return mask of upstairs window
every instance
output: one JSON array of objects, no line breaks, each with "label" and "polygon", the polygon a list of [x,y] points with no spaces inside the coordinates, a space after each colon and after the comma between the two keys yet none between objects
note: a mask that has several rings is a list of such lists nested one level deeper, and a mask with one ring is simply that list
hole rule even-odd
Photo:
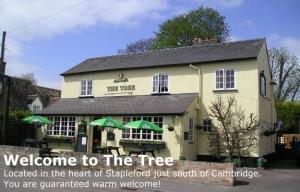
[{"label": "upstairs window", "polygon": [[81,96],[91,96],[92,94],[92,80],[82,80],[81,83]]},{"label": "upstairs window", "polygon": [[169,91],[169,74],[157,74],[153,76],[152,85],[153,85],[152,88],[152,92],[155,93],[168,93]]},{"label": "upstairs window", "polygon": [[266,95],[266,77],[265,79],[264,71],[261,71],[260,74],[260,94],[265,97]]},{"label": "upstairs window", "polygon": [[235,81],[235,70],[233,69],[219,69],[221,70],[217,70],[215,74],[216,78],[216,89],[219,90],[234,89],[236,88]]},{"label": "upstairs window", "polygon": [[41,107],[38,105],[33,105],[32,110],[32,112],[35,112],[33,113],[41,111]]}]

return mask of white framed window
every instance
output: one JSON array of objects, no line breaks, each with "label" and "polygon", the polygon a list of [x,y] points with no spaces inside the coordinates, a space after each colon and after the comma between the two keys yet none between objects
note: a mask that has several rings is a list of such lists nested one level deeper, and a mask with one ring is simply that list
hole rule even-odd
[{"label": "white framed window", "polygon": [[212,120],[210,119],[203,119],[203,123],[202,128],[203,128],[203,132],[212,132]]},{"label": "white framed window", "polygon": [[50,136],[66,136],[66,137],[70,136],[75,136],[75,117],[73,116],[56,116],[52,117],[48,117],[50,118],[48,119],[52,121],[54,125],[52,126],[47,126],[47,135]]},{"label": "white framed window", "polygon": [[35,112],[33,113],[41,111],[41,107],[38,105],[33,105],[32,110],[32,112]]},{"label": "white framed window", "polygon": [[81,96],[92,96],[92,80],[81,80]]},{"label": "white framed window", "polygon": [[193,118],[190,118],[189,121],[188,137],[188,142],[193,142],[193,131],[194,127]]},{"label": "white framed window", "polygon": [[[162,133],[159,133],[147,130],[131,129],[126,129],[122,131],[122,138],[124,139],[143,140],[162,140]],[[144,120],[151,122],[152,122],[161,128],[163,127],[163,117],[159,116],[124,116],[123,119],[123,124],[125,124],[131,121]]]},{"label": "white framed window", "polygon": [[220,69],[215,72],[215,81],[216,83],[215,88],[218,90],[227,90],[234,89],[236,88],[235,75],[235,70],[233,69]]},{"label": "white framed window", "polygon": [[224,89],[224,71],[222,68],[221,70],[217,70],[216,73],[216,89]]},{"label": "white framed window", "polygon": [[152,93],[169,93],[169,74],[155,74],[152,79]]}]

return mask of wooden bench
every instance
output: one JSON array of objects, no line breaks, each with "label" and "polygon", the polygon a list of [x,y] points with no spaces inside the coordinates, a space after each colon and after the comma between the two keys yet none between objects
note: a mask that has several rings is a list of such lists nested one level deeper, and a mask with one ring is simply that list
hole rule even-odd
[{"label": "wooden bench", "polygon": [[129,156],[131,156],[133,154],[142,155],[146,155],[148,153],[152,153],[150,154],[154,157],[156,157],[154,151],[155,150],[148,150],[140,149],[137,149],[133,150],[129,150]]}]

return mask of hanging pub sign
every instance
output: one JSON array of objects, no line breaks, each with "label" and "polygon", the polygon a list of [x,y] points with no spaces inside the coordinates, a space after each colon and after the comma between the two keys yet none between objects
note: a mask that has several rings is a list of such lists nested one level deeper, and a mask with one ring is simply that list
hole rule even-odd
[{"label": "hanging pub sign", "polygon": [[[107,91],[110,93],[123,92],[134,91],[135,89],[135,85],[116,85],[112,86],[107,86]],[[123,74],[125,73],[120,73],[116,76],[118,77],[112,82],[117,83],[124,82],[128,82],[128,78]]]}]

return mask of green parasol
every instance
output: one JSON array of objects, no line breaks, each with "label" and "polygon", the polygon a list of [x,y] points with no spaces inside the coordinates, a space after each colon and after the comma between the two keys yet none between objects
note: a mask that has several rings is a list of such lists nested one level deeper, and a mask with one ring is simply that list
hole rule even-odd
[{"label": "green parasol", "polygon": [[[123,124],[117,120],[114,119],[110,117],[106,117],[108,118],[103,118],[95,120],[89,123],[89,125],[94,126],[98,126],[106,128],[111,128],[124,130],[125,128]],[[107,146],[107,137],[106,139],[106,148]]]},{"label": "green parasol", "polygon": [[33,115],[34,116],[29,116],[23,119],[22,118],[22,122],[30,124],[34,124],[35,130],[35,137],[37,137],[37,131],[36,131],[38,127],[38,125],[53,125],[53,123],[45,117]]},{"label": "green parasol", "polygon": [[162,133],[163,131],[164,130],[155,124],[151,122],[142,120],[138,120],[140,121],[134,121],[130,122],[125,125],[125,128],[131,128],[135,129],[148,130],[150,131]]},{"label": "green parasol", "polygon": [[53,125],[53,123],[51,121],[44,117],[40,116],[35,116],[35,115],[33,116],[29,116],[23,119],[22,118],[22,122],[23,122],[31,124],[48,125]]},{"label": "green parasol", "polygon": [[103,118],[95,120],[90,123],[90,125],[94,126],[107,127],[121,129],[125,129],[124,125],[120,122],[119,121],[114,119],[110,117],[106,117],[108,118]]}]

